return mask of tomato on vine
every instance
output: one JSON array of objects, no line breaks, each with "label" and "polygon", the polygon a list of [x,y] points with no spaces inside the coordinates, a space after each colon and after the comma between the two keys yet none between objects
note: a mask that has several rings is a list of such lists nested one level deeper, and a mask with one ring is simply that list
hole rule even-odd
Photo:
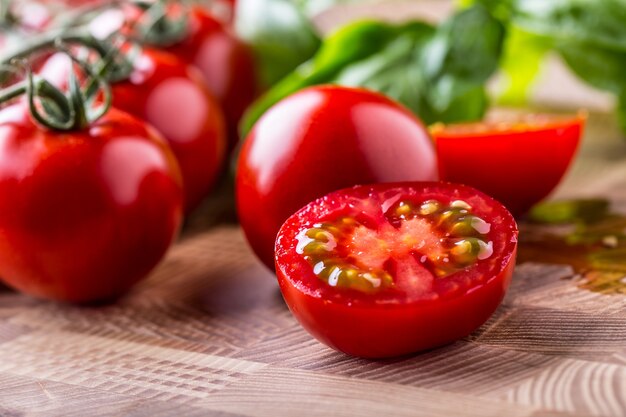
[{"label": "tomato on vine", "polygon": [[28,81],[2,91],[2,100],[9,100],[26,91],[28,98],[0,110],[0,277],[7,285],[33,296],[71,302],[89,302],[105,300],[121,295],[138,281],[146,277],[162,258],[177,234],[182,220],[182,193],[180,173],[176,160],[165,142],[155,130],[133,116],[108,106],[110,94],[105,91],[103,103],[99,104],[81,89],[75,77],[70,80],[67,94],[42,79],[30,76]]},{"label": "tomato on vine", "polygon": [[146,12],[131,8],[126,10],[126,15],[135,37],[145,44],[157,47],[172,53],[200,70],[211,92],[219,102],[224,111],[229,132],[230,148],[233,149],[238,139],[237,126],[244,112],[257,95],[257,77],[253,54],[249,47],[235,36],[231,28],[212,15],[207,9],[199,5],[191,6],[174,2],[156,2],[151,9]]},{"label": "tomato on vine", "polygon": [[[209,91],[197,70],[172,54],[152,48],[140,48],[124,43],[119,47],[106,40],[102,41],[83,33],[75,35],[70,32],[61,37],[71,44],[84,45],[100,53],[101,62],[92,65],[101,69],[112,82],[113,102],[114,106],[148,122],[164,135],[179,163],[183,178],[186,212],[193,210],[212,189],[220,175],[224,163],[227,143],[223,114],[220,107]],[[41,69],[41,74],[57,82],[66,79],[71,66],[66,57],[61,54],[51,57]],[[45,40],[39,46],[49,45],[50,41]]]}]

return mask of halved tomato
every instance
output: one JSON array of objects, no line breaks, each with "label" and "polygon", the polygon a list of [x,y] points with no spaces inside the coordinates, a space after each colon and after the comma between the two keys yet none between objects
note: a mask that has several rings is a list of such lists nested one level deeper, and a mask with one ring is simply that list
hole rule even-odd
[{"label": "halved tomato", "polygon": [[548,115],[533,115],[517,116],[507,120],[488,120],[484,122],[449,125],[435,124],[430,131],[435,141],[438,159],[440,179],[465,184],[476,188],[490,195],[500,201],[517,216],[525,213],[535,204],[550,194],[559,183],[570,165],[578,147],[587,116],[582,112],[574,116]]},{"label": "halved tomato", "polygon": [[283,296],[293,314],[312,335],[332,348],[360,357],[385,357],[401,355],[439,346],[468,335],[486,321],[501,302],[512,276],[517,245],[517,226],[511,214],[496,200],[470,187],[445,183],[426,182],[366,185],[336,191],[309,204],[289,218],[282,227],[276,241],[276,272]]}]

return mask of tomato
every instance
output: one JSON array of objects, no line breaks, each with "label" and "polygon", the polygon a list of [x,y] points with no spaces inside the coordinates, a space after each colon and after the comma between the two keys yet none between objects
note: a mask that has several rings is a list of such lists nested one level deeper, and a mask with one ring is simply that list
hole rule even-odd
[{"label": "tomato", "polygon": [[436,146],[439,164],[439,176],[444,180],[462,183],[475,187],[499,200],[516,215],[524,214],[535,204],[545,198],[557,186],[567,170],[577,150],[586,118],[582,113],[576,116],[530,115],[509,121],[490,121],[478,123],[451,125],[436,125],[431,130]]},{"label": "tomato", "polygon": [[135,68],[128,81],[113,84],[113,105],[147,121],[159,130],[168,141],[181,167],[185,194],[185,206],[187,212],[196,207],[213,187],[220,174],[225,159],[226,145],[226,137],[223,112],[195,70],[171,54],[150,48],[144,48],[143,54],[137,61]]},{"label": "tomato", "polygon": [[[226,150],[226,138],[222,111],[218,104],[207,89],[198,72],[193,68],[169,53],[145,47],[140,56],[135,60],[134,69],[128,80],[115,83],[112,87],[114,106],[148,122],[159,130],[167,140],[175,155],[181,168],[185,194],[185,206],[187,213],[196,207],[212,188],[221,172]],[[69,62],[65,55],[59,54],[51,58],[41,71],[46,78],[66,80]]]},{"label": "tomato", "polygon": [[200,69],[210,90],[220,103],[225,113],[229,134],[231,149],[238,140],[237,126],[244,112],[256,97],[257,93],[256,74],[253,55],[248,46],[241,41],[224,25],[200,7],[194,7],[189,15],[189,33],[184,40],[166,49],[176,55]]},{"label": "tomato", "polygon": [[395,183],[359,186],[334,192],[307,205],[288,219],[280,230],[276,243],[276,272],[284,299],[296,318],[317,339],[331,347],[351,355],[372,358],[398,356],[436,347],[466,336],[483,324],[495,311],[507,290],[514,268],[518,231],[513,217],[500,203],[473,188],[447,183]]},{"label": "tomato", "polygon": [[255,126],[243,145],[238,164],[236,179],[236,195],[239,218],[249,243],[259,258],[270,268],[274,268],[274,242],[279,228],[288,217],[307,203],[329,192],[356,184],[418,180],[435,180],[437,175],[434,149],[430,139],[422,124],[409,111],[382,95],[365,90],[334,86],[318,86],[303,90],[283,100],[267,111]]},{"label": "tomato", "polygon": [[113,109],[85,130],[61,133],[42,128],[32,122],[24,105],[18,104],[0,110],[0,276],[10,286],[34,296],[72,302],[89,302],[118,296],[147,275],[161,259],[175,237],[182,219],[182,193],[179,169],[174,157],[163,139],[143,122],[123,112]]}]

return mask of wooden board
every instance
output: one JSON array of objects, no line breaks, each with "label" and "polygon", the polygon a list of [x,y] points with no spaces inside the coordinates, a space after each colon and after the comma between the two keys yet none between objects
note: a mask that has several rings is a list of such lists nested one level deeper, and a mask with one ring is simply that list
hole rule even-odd
[{"label": "wooden board", "polygon": [[[608,295],[583,289],[585,281],[570,266],[554,265],[538,259],[517,266],[509,296],[491,319],[471,336],[445,347],[409,357],[382,361],[369,361],[347,357],[316,342],[296,323],[283,303],[273,276],[253,259],[237,226],[205,227],[202,214],[193,221],[194,228],[178,243],[155,273],[116,304],[94,307],[80,307],[35,300],[0,287],[0,417],[37,416],[341,416],[626,416],[626,294]],[[580,159],[557,196],[604,196],[612,199],[617,209],[626,213],[626,146],[611,116],[594,113]],[[403,1],[385,10],[368,5],[357,7],[358,15],[406,18],[413,15],[441,15],[431,0],[425,13],[415,2]],[[559,97],[565,103],[580,102],[579,88],[570,88],[561,72],[546,84],[553,88],[543,96]],[[343,10],[321,16],[319,24],[326,30],[355,15]],[[599,99],[583,94],[584,102],[596,103]]]},{"label": "wooden board", "polygon": [[[282,301],[274,277],[252,257],[237,226],[223,226],[190,232],[177,244],[157,271],[116,304],[94,307],[78,307],[31,299],[4,289],[0,291],[0,416],[163,416],[176,415],[257,416],[328,415],[519,416],[550,415],[585,416],[626,416],[626,294],[605,295],[580,288],[581,280],[570,267],[532,262],[518,265],[509,294],[492,319],[472,335],[451,345],[407,358],[378,361],[355,359],[331,350],[316,342],[296,323]],[[605,155],[624,151],[624,144],[609,139],[616,136],[605,116],[594,116],[583,155],[560,195],[601,194],[626,203],[626,180],[622,160],[609,161]],[[600,176],[588,177],[601,165],[605,171]]]}]

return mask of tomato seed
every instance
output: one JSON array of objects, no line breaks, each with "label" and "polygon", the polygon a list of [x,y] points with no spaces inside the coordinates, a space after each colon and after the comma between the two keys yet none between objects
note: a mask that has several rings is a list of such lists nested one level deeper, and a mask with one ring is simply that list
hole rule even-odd
[{"label": "tomato seed", "polygon": [[401,201],[388,208],[386,216],[390,225],[407,233],[411,228],[407,229],[402,226],[404,222],[415,221],[420,217],[429,221],[435,231],[439,231],[443,237],[439,241],[445,251],[431,256],[418,252],[426,246],[426,240],[410,234],[402,235],[397,241],[389,242],[380,238],[375,238],[371,241],[381,253],[388,253],[391,257],[379,268],[359,267],[359,257],[365,254],[361,251],[354,256],[340,252],[353,241],[355,229],[363,227],[374,230],[375,224],[374,219],[364,212],[357,212],[357,218],[343,216],[332,222],[318,223],[311,228],[302,231],[295,237],[298,241],[296,251],[311,262],[315,274],[331,286],[346,288],[367,292],[393,287],[395,270],[393,259],[394,245],[400,244],[411,249],[411,254],[425,267],[438,278],[444,278],[477,262],[489,258],[493,253],[492,243],[484,240],[492,226],[480,218],[470,213],[471,207],[466,201],[456,200],[446,206],[435,200],[429,200],[416,205],[409,201]]}]

